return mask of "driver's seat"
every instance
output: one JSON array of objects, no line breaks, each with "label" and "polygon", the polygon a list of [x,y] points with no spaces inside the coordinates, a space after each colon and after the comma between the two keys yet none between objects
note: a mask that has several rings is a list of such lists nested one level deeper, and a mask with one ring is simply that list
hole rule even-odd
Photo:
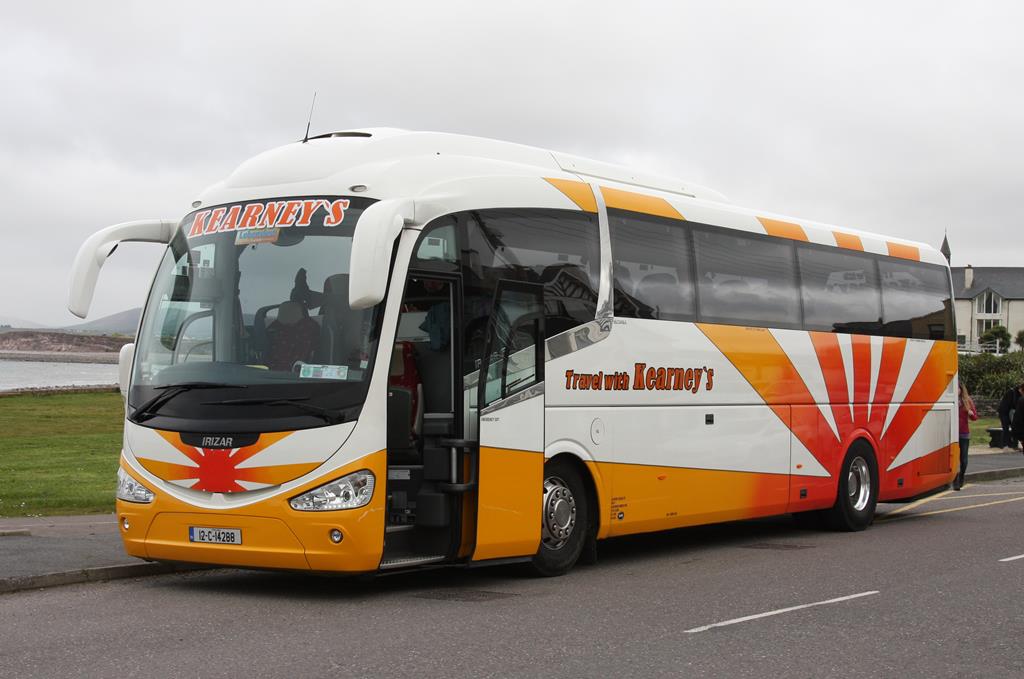
[{"label": "driver's seat", "polygon": [[267,328],[268,341],[269,345],[266,362],[269,368],[273,370],[291,371],[294,364],[298,361],[312,361],[319,337],[319,325],[309,317],[305,306],[299,302],[287,301],[278,306],[277,317]]}]

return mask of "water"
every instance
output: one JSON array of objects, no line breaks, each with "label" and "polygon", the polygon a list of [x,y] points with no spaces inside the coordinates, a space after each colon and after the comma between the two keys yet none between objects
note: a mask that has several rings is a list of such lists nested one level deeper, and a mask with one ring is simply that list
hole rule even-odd
[{"label": "water", "polygon": [[0,360],[0,390],[5,390],[30,387],[77,386],[88,385],[116,385],[118,380],[118,366],[114,364],[66,363]]}]

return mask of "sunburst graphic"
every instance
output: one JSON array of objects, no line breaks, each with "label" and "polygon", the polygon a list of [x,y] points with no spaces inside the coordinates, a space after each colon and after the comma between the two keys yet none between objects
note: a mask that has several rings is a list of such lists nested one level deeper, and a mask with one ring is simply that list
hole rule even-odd
[{"label": "sunburst graphic", "polygon": [[796,437],[826,469],[836,470],[835,457],[841,446],[866,432],[878,445],[880,471],[889,470],[913,460],[927,459],[917,470],[922,474],[947,472],[950,467],[950,432],[934,432],[945,441],[929,451],[907,446],[930,411],[946,391],[956,373],[955,345],[934,341],[915,372],[917,360],[908,359],[908,339],[842,335],[809,331],[810,353],[819,366],[827,403],[814,398],[810,388],[773,332],[758,328],[699,324],[699,328],[730,361]]},{"label": "sunburst graphic", "polygon": [[320,462],[279,465],[259,466],[242,465],[263,451],[291,434],[293,432],[278,432],[261,434],[253,445],[231,449],[202,448],[185,444],[177,432],[157,431],[161,436],[186,458],[181,464],[137,456],[140,463],[149,471],[160,478],[194,490],[225,493],[239,492],[280,484],[298,477],[316,468]]}]

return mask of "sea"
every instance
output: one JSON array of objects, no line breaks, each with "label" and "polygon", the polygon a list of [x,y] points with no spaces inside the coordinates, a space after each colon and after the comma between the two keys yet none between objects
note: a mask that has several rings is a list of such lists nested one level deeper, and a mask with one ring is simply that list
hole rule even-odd
[{"label": "sea", "polygon": [[70,363],[0,360],[0,391],[23,388],[98,385],[116,385],[118,380],[118,366],[114,364]]}]

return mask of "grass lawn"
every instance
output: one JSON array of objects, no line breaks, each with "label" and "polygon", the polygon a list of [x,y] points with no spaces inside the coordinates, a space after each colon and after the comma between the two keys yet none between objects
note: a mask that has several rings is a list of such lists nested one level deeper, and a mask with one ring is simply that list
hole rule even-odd
[{"label": "grass lawn", "polygon": [[114,497],[123,426],[123,404],[119,393],[100,393],[13,396],[0,398],[0,517],[111,512],[114,508]]},{"label": "grass lawn", "polygon": [[971,449],[981,448],[988,449],[990,438],[986,430],[990,427],[1001,427],[1000,420],[996,417],[982,417],[975,421],[970,422],[971,438]]}]

